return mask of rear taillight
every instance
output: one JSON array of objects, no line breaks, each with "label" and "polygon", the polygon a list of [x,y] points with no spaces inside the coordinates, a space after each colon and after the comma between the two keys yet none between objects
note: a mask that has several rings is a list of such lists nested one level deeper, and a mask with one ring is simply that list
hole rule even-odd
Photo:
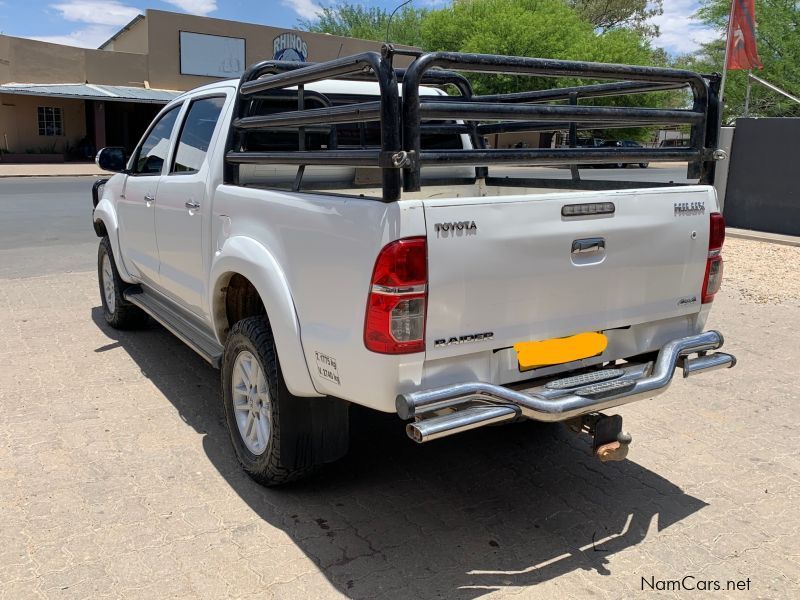
[{"label": "rear taillight", "polygon": [[378,255],[373,272],[367,306],[364,335],[365,346],[371,351],[387,354],[404,354],[424,351],[424,342],[427,294],[427,253],[425,237],[413,237],[395,241],[384,247]]},{"label": "rear taillight", "polygon": [[714,212],[710,216],[710,224],[709,245],[706,269],[702,291],[702,304],[713,302],[715,294],[720,290],[723,274],[723,261],[721,255],[721,251],[725,238],[725,222],[722,214]]}]

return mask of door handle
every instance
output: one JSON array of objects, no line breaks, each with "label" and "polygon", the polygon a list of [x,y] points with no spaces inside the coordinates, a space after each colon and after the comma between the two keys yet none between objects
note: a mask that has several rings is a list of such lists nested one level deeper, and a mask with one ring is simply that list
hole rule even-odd
[{"label": "door handle", "polygon": [[200,204],[198,202],[191,200],[185,202],[185,207],[191,211],[195,211],[199,209],[200,208]]},{"label": "door handle", "polygon": [[155,201],[155,197],[148,193],[147,192],[144,196],[144,200],[148,208],[149,206],[150,208],[151,204]]},{"label": "door handle", "polygon": [[589,238],[574,240],[572,244],[572,255],[583,255],[600,252],[605,250],[605,245],[606,243],[604,238],[599,237],[597,238]]}]

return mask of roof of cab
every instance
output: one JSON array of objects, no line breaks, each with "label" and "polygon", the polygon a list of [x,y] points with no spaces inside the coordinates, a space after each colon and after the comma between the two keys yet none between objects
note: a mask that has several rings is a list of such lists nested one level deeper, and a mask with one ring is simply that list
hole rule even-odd
[{"label": "roof of cab", "polygon": [[[361,95],[378,95],[379,87],[377,82],[340,80],[323,80],[306,84],[304,89],[325,94],[332,94],[343,93]],[[186,92],[174,99],[170,104],[201,94],[211,91],[228,88],[237,88],[239,84],[239,79],[230,79],[205,85]],[[420,95],[447,95],[444,91],[434,87],[420,86]],[[296,89],[296,86],[291,86],[285,89]],[[398,91],[402,96],[402,85]]]}]

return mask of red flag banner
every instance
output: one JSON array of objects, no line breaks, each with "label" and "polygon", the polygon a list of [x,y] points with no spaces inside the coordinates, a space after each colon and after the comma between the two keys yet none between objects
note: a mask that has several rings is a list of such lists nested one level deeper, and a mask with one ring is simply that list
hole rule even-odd
[{"label": "red flag banner", "polygon": [[728,46],[727,50],[728,60],[727,69],[734,70],[744,70],[756,68],[761,69],[762,65],[757,49],[754,0],[734,0],[731,18],[731,25],[727,42]]}]

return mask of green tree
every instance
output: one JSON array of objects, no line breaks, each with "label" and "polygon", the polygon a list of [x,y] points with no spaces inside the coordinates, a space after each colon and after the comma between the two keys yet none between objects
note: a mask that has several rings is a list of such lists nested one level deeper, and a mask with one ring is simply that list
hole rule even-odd
[{"label": "green tree", "polygon": [[[600,31],[561,0],[457,0],[444,9],[429,12],[422,22],[421,38],[423,47],[429,50],[445,50],[605,62],[618,62],[632,64],[663,64],[663,55],[653,50],[649,42],[640,32],[623,28]],[[517,91],[531,88],[531,79],[513,76],[486,76],[477,79],[478,91],[488,93]],[[552,78],[534,82],[537,86],[550,87],[554,84]],[[564,86],[576,83],[564,81]]]},{"label": "green tree", "polygon": [[567,0],[568,4],[582,17],[603,31],[619,28],[633,29],[650,37],[657,37],[659,28],[651,22],[652,17],[663,14],[662,0]]},{"label": "green tree", "polygon": [[[665,65],[667,60],[664,52],[653,48],[647,33],[636,25],[637,19],[630,10],[625,17],[619,12],[616,21],[607,16],[602,27],[571,6],[569,0],[455,0],[441,9],[423,10],[407,7],[398,12],[392,21],[389,40],[417,46],[429,51],[454,51],[648,65]],[[388,14],[386,10],[342,3],[323,11],[317,20],[300,22],[306,30],[377,40],[384,40]],[[470,74],[476,93],[501,93],[575,85],[589,81],[506,75],[484,75]],[[587,103],[626,106],[652,106],[675,105],[684,102],[683,95],[672,93],[660,93],[581,101]],[[644,138],[649,134],[647,129],[608,132],[608,138]],[[646,10],[634,1],[631,10]]]},{"label": "green tree", "polygon": [[[800,9],[794,0],[756,0],[755,5],[758,49],[764,68],[753,73],[795,95],[800,95]],[[695,55],[683,57],[681,62],[691,69],[707,72],[713,71],[722,72],[725,49],[724,38],[727,30],[730,5],[729,0],[703,0],[697,15],[699,19],[720,32],[720,40],[705,44]],[[793,102],[755,83],[752,87],[750,115],[764,117],[773,116],[800,117],[800,105]],[[743,114],[747,80],[745,71],[728,71],[725,95],[724,121],[730,122]]]},{"label": "green tree", "polygon": [[298,28],[313,32],[326,33],[340,36],[382,41],[388,40],[393,43],[419,46],[421,42],[420,31],[422,22],[429,11],[408,5],[402,8],[392,17],[391,12],[379,7],[365,7],[361,5],[344,2],[330,7],[324,7],[316,19],[300,19]]}]

